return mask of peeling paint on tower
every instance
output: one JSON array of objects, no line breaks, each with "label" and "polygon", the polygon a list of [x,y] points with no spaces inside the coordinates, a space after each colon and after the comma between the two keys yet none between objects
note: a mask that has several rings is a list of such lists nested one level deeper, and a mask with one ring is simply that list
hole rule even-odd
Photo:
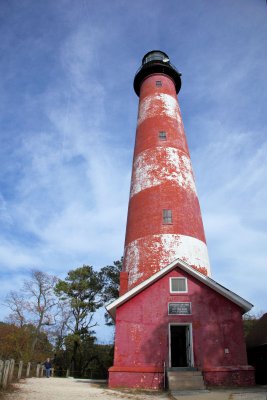
[{"label": "peeling paint on tower", "polygon": [[148,278],[159,270],[165,267],[173,261],[178,258],[186,262],[198,270],[202,271],[205,275],[210,275],[210,268],[207,247],[205,243],[195,238],[187,236],[174,234],[161,234],[157,235],[153,235],[141,238],[130,243],[125,249],[124,257],[125,261],[125,268],[129,274],[128,283],[130,289],[142,281]]},{"label": "peeling paint on tower", "polygon": [[[131,288],[163,268],[175,259],[180,258],[209,276],[210,268],[204,231],[193,171],[178,103],[176,82],[166,74],[155,74],[146,77],[140,85],[139,102],[139,107],[133,164],[125,243],[124,262],[123,270],[128,273],[128,288]],[[168,210],[172,215],[172,223],[163,223],[163,210]]]},{"label": "peeling paint on tower", "polygon": [[159,185],[167,181],[171,181],[176,184],[185,189],[190,190],[196,194],[196,188],[190,160],[189,157],[176,148],[168,147],[156,147],[156,148],[145,151],[137,156],[134,161],[130,196],[132,196],[144,189]]},{"label": "peeling paint on tower", "polygon": [[175,119],[181,124],[180,110],[176,98],[168,94],[160,93],[162,94],[153,94],[147,97],[140,101],[138,120],[138,126],[145,120],[152,117],[157,116],[162,116],[162,117],[166,116]]}]

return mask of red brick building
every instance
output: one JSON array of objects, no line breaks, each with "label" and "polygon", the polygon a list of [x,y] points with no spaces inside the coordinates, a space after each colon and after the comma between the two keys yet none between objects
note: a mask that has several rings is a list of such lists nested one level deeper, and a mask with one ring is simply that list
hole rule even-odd
[{"label": "red brick building", "polygon": [[139,98],[139,106],[126,234],[123,271],[121,275],[120,297],[106,308],[116,321],[114,366],[109,369],[109,387],[137,387],[158,389],[164,386],[167,371],[170,386],[174,381],[174,387],[184,373],[192,373],[191,379],[199,382],[187,387],[201,387],[203,380],[206,385],[250,385],[254,383],[254,370],[248,366],[243,332],[242,315],[253,306],[247,301],[212,280],[204,231],[191,162],[177,97],[181,84],[180,74],[170,63],[167,55],[160,51],[151,51],[144,56],[141,67],[135,76],[134,89]]},{"label": "red brick building", "polygon": [[109,386],[114,387],[123,386],[152,388],[156,389],[162,387],[164,382],[164,363],[167,368],[195,368],[202,371],[205,383],[209,385],[250,385],[254,383],[253,368],[247,365],[247,361],[242,320],[242,314],[251,308],[251,304],[180,260],[176,260],[165,268],[123,295],[107,308],[116,321],[116,336],[114,365],[110,370]]}]

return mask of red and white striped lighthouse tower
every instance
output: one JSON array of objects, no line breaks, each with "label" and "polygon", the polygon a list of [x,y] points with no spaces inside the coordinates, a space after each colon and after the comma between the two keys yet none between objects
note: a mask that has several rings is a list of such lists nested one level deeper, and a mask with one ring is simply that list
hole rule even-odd
[{"label": "red and white striped lighthouse tower", "polygon": [[142,65],[134,78],[134,87],[136,94],[140,97],[133,165],[126,234],[123,271],[128,273],[128,289],[132,288],[166,266],[175,259],[179,258],[206,275],[210,275],[210,270],[206,243],[201,215],[191,163],[177,96],[181,86],[180,73],[171,65],[167,54],[161,51],[152,51],[143,56]]}]

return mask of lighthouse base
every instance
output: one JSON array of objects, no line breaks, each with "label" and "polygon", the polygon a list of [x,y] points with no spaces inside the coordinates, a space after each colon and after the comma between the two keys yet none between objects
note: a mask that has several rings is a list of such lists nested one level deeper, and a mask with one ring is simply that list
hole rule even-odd
[{"label": "lighthouse base", "polygon": [[163,368],[154,366],[145,366],[131,367],[118,367],[114,366],[109,369],[109,387],[112,388],[125,387],[155,390],[159,390],[164,388],[164,372]]},{"label": "lighthouse base", "polygon": [[242,366],[231,366],[215,367],[207,368],[203,370],[204,381],[207,386],[251,386],[255,385],[255,380],[254,367],[247,365]]},{"label": "lighthouse base", "polygon": [[[165,382],[163,368],[149,366],[127,367],[118,367],[114,366],[109,369],[109,388],[133,388],[155,390],[163,390],[169,382]],[[239,386],[244,387],[255,386],[254,368],[248,365],[243,366],[233,366],[215,367],[207,368],[202,371],[205,387],[235,387]]]}]

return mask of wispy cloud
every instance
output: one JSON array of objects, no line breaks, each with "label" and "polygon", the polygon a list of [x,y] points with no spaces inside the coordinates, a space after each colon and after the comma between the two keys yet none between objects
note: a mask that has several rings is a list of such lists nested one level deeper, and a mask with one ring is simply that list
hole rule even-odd
[{"label": "wispy cloud", "polygon": [[238,292],[245,297],[249,297],[254,302],[257,309],[264,309],[265,298],[263,297],[264,289],[264,280],[259,280],[259,276],[265,276],[266,260],[267,220],[266,215],[267,189],[264,183],[267,179],[266,159],[267,149],[267,140],[255,144],[256,132],[227,132],[223,125],[218,124],[214,122],[206,125],[207,130],[215,127],[216,136],[212,136],[212,132],[207,132],[210,139],[206,144],[192,153],[198,172],[198,183],[205,227],[213,270],[214,277],[233,290]]},{"label": "wispy cloud", "polygon": [[[97,54],[95,38],[99,38],[99,33],[94,32],[94,38],[83,27],[67,38],[63,44],[60,59],[64,76],[63,82],[66,82],[68,87],[64,88],[62,83],[44,93],[39,104],[50,123],[50,129],[43,131],[41,127],[23,137],[18,155],[24,161],[20,178],[16,183],[16,201],[10,210],[11,216],[5,211],[4,218],[15,221],[22,226],[25,231],[35,235],[38,240],[38,249],[31,249],[38,253],[41,243],[52,251],[68,254],[72,252],[81,252],[87,257],[93,253],[99,257],[103,252],[102,243],[105,243],[105,252],[115,257],[114,250],[118,252],[117,257],[121,257],[128,193],[128,183],[130,171],[130,162],[126,163],[122,148],[116,159],[116,151],[106,142],[105,121],[107,117],[107,96],[100,80],[92,72],[96,67],[95,61]],[[39,263],[43,264],[41,252]],[[123,168],[126,174],[120,173]],[[2,199],[3,211],[5,204]],[[65,268],[61,264],[60,269]]]}]

